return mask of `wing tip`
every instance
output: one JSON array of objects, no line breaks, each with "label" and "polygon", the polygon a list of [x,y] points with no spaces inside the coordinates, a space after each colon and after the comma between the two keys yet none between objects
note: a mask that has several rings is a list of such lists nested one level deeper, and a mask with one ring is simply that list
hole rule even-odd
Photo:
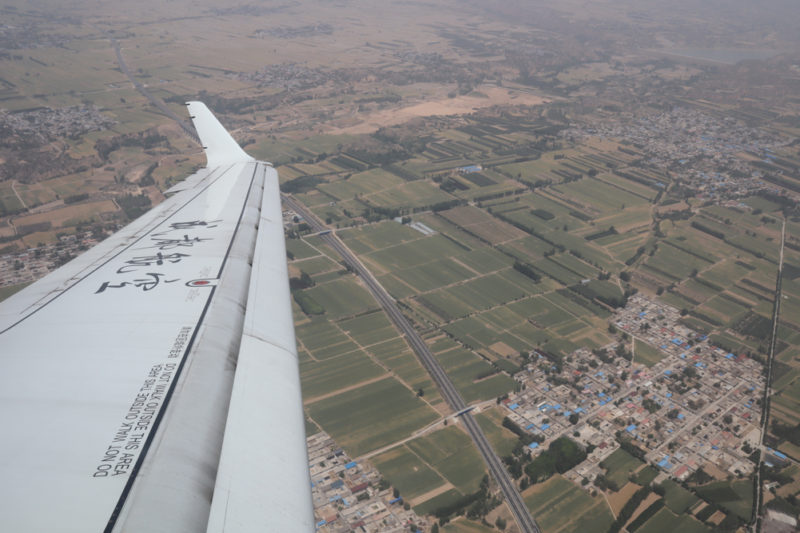
[{"label": "wing tip", "polygon": [[190,116],[203,146],[207,159],[207,166],[212,167],[241,162],[250,162],[255,160],[245,152],[205,104],[199,101],[186,101]]}]

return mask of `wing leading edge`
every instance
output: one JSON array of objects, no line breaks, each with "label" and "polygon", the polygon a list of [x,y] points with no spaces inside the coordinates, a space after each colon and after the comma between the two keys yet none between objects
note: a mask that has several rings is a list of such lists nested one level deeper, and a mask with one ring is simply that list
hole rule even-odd
[{"label": "wing leading edge", "polygon": [[314,530],[297,363],[288,286],[277,174],[271,166],[248,157],[201,102],[191,102],[189,106],[210,164],[188,180],[189,186],[90,251],[0,304],[0,418],[5,429],[0,445],[0,531],[185,531]]}]

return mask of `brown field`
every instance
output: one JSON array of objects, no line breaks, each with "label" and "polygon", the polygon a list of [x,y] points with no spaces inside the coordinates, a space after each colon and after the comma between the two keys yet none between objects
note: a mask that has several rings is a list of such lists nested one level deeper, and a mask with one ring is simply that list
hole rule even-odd
[{"label": "brown field", "polygon": [[18,227],[50,221],[54,227],[62,227],[67,222],[71,220],[88,219],[100,213],[113,212],[119,211],[116,205],[112,200],[101,200],[103,201],[89,202],[83,204],[71,205],[43,213],[39,213],[20,217],[14,219],[14,224]]},{"label": "brown field", "polygon": [[607,498],[615,516],[618,515],[621,510],[630,498],[641,486],[629,481],[628,483],[615,493],[610,493]]},{"label": "brown field", "polygon": [[479,109],[496,105],[518,104],[523,105],[538,105],[548,102],[545,98],[500,87],[480,87],[475,89],[487,97],[463,95],[452,98],[444,98],[418,103],[397,109],[391,109],[381,110],[358,117],[355,124],[346,126],[329,128],[326,133],[335,134],[364,134],[371,133],[382,127],[400,124],[417,117],[461,115],[471,113]]},{"label": "brown field", "polygon": [[660,496],[654,493],[650,493],[640,504],[634,512],[631,517],[631,521],[635,520],[638,516],[660,497]]},{"label": "brown field", "polygon": [[518,239],[526,236],[527,234],[511,225],[497,219],[480,209],[473,207],[458,207],[441,213],[444,217],[455,224],[464,228],[494,245],[509,241]]}]

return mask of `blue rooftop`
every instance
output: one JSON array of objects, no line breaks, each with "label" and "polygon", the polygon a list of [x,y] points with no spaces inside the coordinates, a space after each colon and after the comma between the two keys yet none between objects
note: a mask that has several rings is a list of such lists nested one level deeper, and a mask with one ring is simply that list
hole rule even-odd
[{"label": "blue rooftop", "polygon": [[351,461],[345,465],[345,468],[348,469],[355,468],[353,467],[357,466],[357,462],[355,461]]},{"label": "blue rooftop", "polygon": [[509,404],[509,409],[514,410],[518,408],[520,404],[514,403],[510,405]]},{"label": "blue rooftop", "polygon": [[544,424],[541,426],[541,430],[546,430],[550,428],[550,425],[548,424]]},{"label": "blue rooftop", "polygon": [[538,448],[539,444],[537,442],[533,442],[528,446],[530,449],[534,449]]},{"label": "blue rooftop", "polygon": [[626,429],[627,432],[631,433],[635,431],[636,429],[636,425],[634,424],[630,424]]}]

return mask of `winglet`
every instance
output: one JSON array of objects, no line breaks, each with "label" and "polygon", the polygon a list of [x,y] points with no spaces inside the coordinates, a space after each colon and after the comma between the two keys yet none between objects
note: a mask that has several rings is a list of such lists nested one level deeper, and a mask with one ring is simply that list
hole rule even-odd
[{"label": "winglet", "polygon": [[203,146],[207,159],[207,167],[211,168],[232,163],[254,161],[252,157],[245,153],[239,145],[217,119],[204,103],[196,101],[186,102],[193,122]]}]

